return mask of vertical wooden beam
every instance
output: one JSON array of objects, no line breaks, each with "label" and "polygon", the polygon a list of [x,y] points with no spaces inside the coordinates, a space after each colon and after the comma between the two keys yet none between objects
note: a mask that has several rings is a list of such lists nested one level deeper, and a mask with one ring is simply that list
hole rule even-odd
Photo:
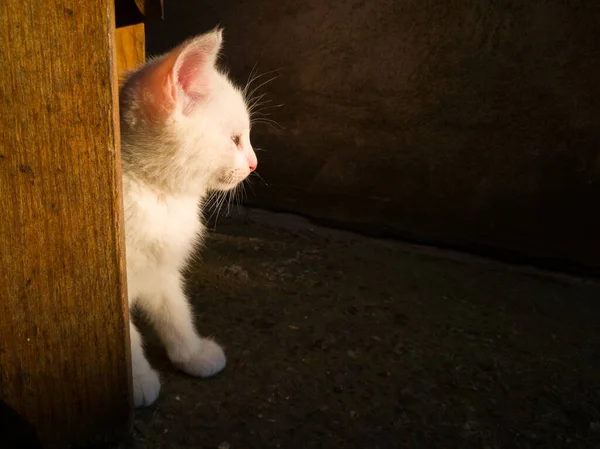
[{"label": "vertical wooden beam", "polygon": [[123,75],[130,71],[134,70],[143,64],[145,60],[145,31],[143,23],[127,26],[116,29],[117,70],[120,82],[123,78]]},{"label": "vertical wooden beam", "polygon": [[79,442],[97,438],[122,436],[130,430],[132,410],[120,169],[120,156],[113,0],[49,2],[45,0],[1,0],[0,5],[0,398],[33,423],[46,443]]}]

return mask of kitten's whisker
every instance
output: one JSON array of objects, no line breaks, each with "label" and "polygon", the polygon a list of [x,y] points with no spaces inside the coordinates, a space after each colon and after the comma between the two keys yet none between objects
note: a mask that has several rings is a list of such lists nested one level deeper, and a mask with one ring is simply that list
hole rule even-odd
[{"label": "kitten's whisker", "polygon": [[256,196],[254,189],[252,185],[252,182],[253,178],[249,177],[247,180],[247,184],[251,191],[254,197],[255,196]]},{"label": "kitten's whisker", "polygon": [[228,192],[220,191],[215,191],[214,194],[215,201],[214,202],[213,211],[208,219],[209,223],[213,217],[215,217],[213,231],[215,231],[217,225],[220,212],[222,208]]},{"label": "kitten's whisker", "polygon": [[241,182],[236,188],[236,193],[235,198],[234,205],[239,213],[241,210],[243,198],[244,188],[244,182]]},{"label": "kitten's whisker", "polygon": [[211,191],[205,203],[208,211],[215,211],[218,205],[218,201],[219,197],[222,193],[218,191]]},{"label": "kitten's whisker", "polygon": [[255,172],[254,170],[253,175],[257,177],[263,182],[266,187],[269,187],[269,185],[256,170]]},{"label": "kitten's whisker", "polygon": [[244,94],[247,93],[248,89],[252,84],[255,80],[261,76],[256,69],[258,64],[258,60],[254,65],[249,75],[246,83],[245,84],[243,91]]},{"label": "kitten's whisker", "polygon": [[253,81],[255,76],[254,74],[258,64],[258,61],[256,61],[252,69],[251,70],[244,88],[243,91],[244,97],[246,93],[248,88]]},{"label": "kitten's whisker", "polygon": [[257,113],[263,112],[264,111],[268,111],[271,107],[265,104],[266,103],[262,103],[255,106],[251,106],[248,110],[249,115],[253,116]]},{"label": "kitten's whisker", "polygon": [[266,93],[254,98],[247,102],[249,112],[250,111],[251,111],[258,107],[262,106],[263,104],[264,103],[260,101],[266,96]]},{"label": "kitten's whisker", "polygon": [[218,203],[218,207],[216,211],[214,226],[213,231],[215,231],[217,226],[218,222],[219,215],[226,199],[227,197],[227,192],[223,191],[221,191],[219,196]]},{"label": "kitten's whisker", "polygon": [[260,96],[254,99],[251,100],[253,101],[248,102],[248,109],[249,113],[251,113],[257,109],[255,108],[260,108],[264,107],[269,103],[273,101],[271,100],[266,100],[261,102],[262,98],[267,95],[265,94],[261,94]]},{"label": "kitten's whisker", "polygon": [[[242,94],[245,100],[248,96],[248,92],[252,84],[257,78],[260,75],[256,74],[258,73],[254,74],[251,72],[248,82],[247,82],[242,91]],[[256,68],[256,63],[255,66]]]},{"label": "kitten's whisker", "polygon": [[255,111],[253,111],[252,116],[252,118],[258,117],[257,118],[263,117],[267,117],[271,116],[271,113],[269,112],[264,112],[262,111],[267,111],[271,108],[262,108],[262,109]]},{"label": "kitten's whisker", "polygon": [[261,123],[266,124],[272,126],[276,129],[282,129],[280,130],[286,129],[277,122],[273,120],[265,118],[257,118],[251,120],[251,124],[253,125],[257,123]]},{"label": "kitten's whisker", "polygon": [[263,109],[255,111],[253,111],[253,116],[257,116],[258,115],[262,117],[267,117],[271,115],[270,113],[262,112],[262,111],[266,110],[264,107]]},{"label": "kitten's whisker", "polygon": [[[252,77],[246,85],[243,91],[245,93],[243,94],[247,94],[248,89],[250,88],[252,83],[256,81],[265,76],[275,73],[279,71],[279,69],[275,69],[275,70],[268,71],[261,74],[256,74]],[[251,73],[251,75],[254,70],[254,68]],[[256,68],[256,63],[255,66]]]},{"label": "kitten's whisker", "polygon": [[250,185],[248,183],[244,182],[245,183],[241,184],[241,194],[240,207],[242,206],[242,202],[243,204],[247,199],[248,197],[246,189],[246,185]]},{"label": "kitten's whisker", "polygon": [[[262,93],[262,94],[256,96],[248,99],[247,102],[248,104],[253,105],[257,104],[260,100],[266,96],[266,93]],[[265,100],[265,102],[270,102],[273,100]]]},{"label": "kitten's whisker", "polygon": [[[264,109],[279,108],[283,107],[285,105],[282,103],[278,104],[270,105],[264,107]],[[267,103],[271,102],[271,100],[269,100],[262,103],[263,105]],[[260,110],[262,110],[261,108]]]},{"label": "kitten's whisker", "polygon": [[278,76],[276,76],[271,78],[270,78],[260,84],[253,89],[248,95],[250,98],[262,87],[278,78]]},{"label": "kitten's whisker", "polygon": [[213,194],[212,193],[204,209],[208,213],[208,217],[206,218],[207,222],[210,222],[216,210],[216,206],[215,195]]},{"label": "kitten's whisker", "polygon": [[[250,111],[249,110],[250,119],[254,119],[262,117],[267,117],[271,115],[271,110],[277,106],[264,106]],[[270,112],[265,112],[265,111],[269,111]]]},{"label": "kitten's whisker", "polygon": [[204,210],[209,211],[214,207],[214,201],[213,203],[214,196],[214,192],[210,192],[204,201],[203,208]]},{"label": "kitten's whisker", "polygon": [[225,216],[230,216],[231,214],[232,201],[233,203],[235,199],[236,189],[237,191],[237,186],[236,186],[233,191],[231,195],[228,195],[227,208],[227,215]]}]

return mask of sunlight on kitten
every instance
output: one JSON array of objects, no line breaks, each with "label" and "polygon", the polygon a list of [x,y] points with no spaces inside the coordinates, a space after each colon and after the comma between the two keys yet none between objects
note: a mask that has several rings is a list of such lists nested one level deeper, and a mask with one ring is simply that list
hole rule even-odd
[{"label": "sunlight on kitten", "polygon": [[[198,209],[206,202],[210,192],[233,190],[257,168],[257,158],[250,142],[250,118],[244,92],[235,86],[216,65],[222,42],[222,30],[216,29],[187,41],[168,53],[152,60],[128,77],[120,93],[123,187],[128,290],[130,308],[139,308],[151,321],[165,346],[169,357],[175,366],[191,375],[205,377],[219,372],[226,366],[226,359],[222,348],[210,339],[200,337],[195,328],[189,303],[184,292],[181,271],[186,265],[196,244],[201,244],[205,231]],[[144,354],[141,336],[134,324],[130,323],[135,406],[151,405],[159,395],[160,383],[158,374],[149,364]]]}]

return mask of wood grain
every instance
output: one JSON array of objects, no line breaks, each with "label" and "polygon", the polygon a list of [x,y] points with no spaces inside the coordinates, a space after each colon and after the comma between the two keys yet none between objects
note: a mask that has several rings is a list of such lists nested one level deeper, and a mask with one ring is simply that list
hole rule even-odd
[{"label": "wood grain", "polygon": [[120,83],[122,81],[125,74],[137,68],[143,64],[145,60],[145,46],[144,23],[118,28],[116,32],[117,69]]},{"label": "wood grain", "polygon": [[47,445],[123,436],[131,429],[132,409],[120,175],[120,152],[115,54],[113,0],[47,2],[43,0],[3,0],[0,4],[0,266],[0,397],[35,425]]}]

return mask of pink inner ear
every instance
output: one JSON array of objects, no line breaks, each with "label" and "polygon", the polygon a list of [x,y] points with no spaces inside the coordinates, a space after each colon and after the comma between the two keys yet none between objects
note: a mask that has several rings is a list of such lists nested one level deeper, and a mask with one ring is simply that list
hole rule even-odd
[{"label": "pink inner ear", "polygon": [[211,57],[204,52],[193,49],[180,56],[179,66],[177,69],[177,81],[186,94],[200,94],[204,93],[209,89],[210,85],[211,72],[213,67],[213,61]]},{"label": "pink inner ear", "polygon": [[207,93],[210,89],[215,63],[221,44],[222,38],[220,32],[216,31],[202,35],[182,45],[179,50],[180,52],[174,67],[175,78],[180,86],[187,95],[195,94],[200,95]]}]

